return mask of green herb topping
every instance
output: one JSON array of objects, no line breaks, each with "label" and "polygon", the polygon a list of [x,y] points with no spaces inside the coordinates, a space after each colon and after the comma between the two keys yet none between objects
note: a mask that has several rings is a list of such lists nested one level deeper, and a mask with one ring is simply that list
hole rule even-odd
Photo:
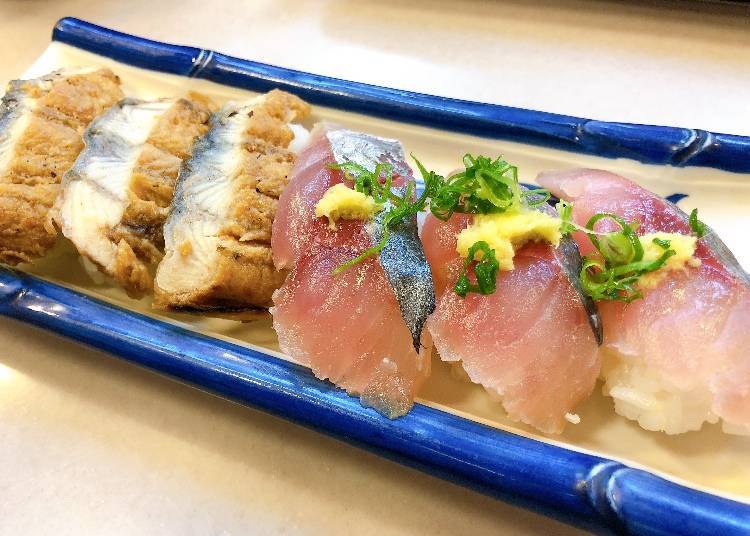
[{"label": "green herb topping", "polygon": [[341,164],[333,163],[328,165],[329,169],[342,171],[345,177],[353,182],[354,190],[372,197],[378,203],[384,203],[390,200],[392,193],[391,189],[393,177],[393,166],[388,163],[379,163],[371,173],[367,168],[354,162],[349,161]]},{"label": "green herb topping", "polygon": [[706,226],[703,222],[698,219],[698,209],[694,208],[691,212],[689,216],[689,223],[691,230],[695,233],[698,238],[702,238],[706,232]]},{"label": "green herb topping", "polygon": [[[605,213],[595,214],[583,228],[572,221],[573,205],[561,199],[557,204],[556,208],[562,220],[561,229],[562,236],[568,236],[574,231],[584,231],[599,253],[598,257],[584,257],[580,278],[584,292],[595,300],[615,300],[629,302],[642,297],[642,293],[633,286],[643,274],[658,270],[663,267],[667,260],[677,252],[671,248],[670,241],[654,238],[653,242],[665,251],[658,259],[651,262],[643,261],[643,246],[635,232],[639,222],[627,223],[617,215]],[[689,224],[691,229],[698,238],[702,238],[706,232],[706,225],[697,218],[697,209],[693,209],[689,217]],[[594,230],[594,225],[602,219],[611,219],[620,226],[620,231],[609,233],[599,233]]]},{"label": "green herb topping", "polygon": [[[372,197],[378,203],[389,202],[390,207],[382,216],[383,233],[379,242],[356,257],[340,265],[333,272],[338,274],[371,256],[379,254],[387,243],[393,230],[407,218],[428,208],[434,216],[445,222],[455,213],[487,214],[526,210],[546,203],[551,196],[546,189],[524,189],[519,185],[517,168],[500,157],[495,159],[467,154],[463,157],[464,171],[445,177],[429,170],[412,154],[413,159],[423,179],[424,191],[415,201],[416,181],[409,181],[401,196],[393,192],[392,185],[393,173],[391,164],[379,164],[372,172],[353,162],[330,164],[328,168],[343,171],[346,178],[353,182],[354,189]],[[494,252],[485,241],[479,241],[471,247],[461,276],[454,289],[462,297],[471,291],[490,295],[495,289],[495,281],[499,265]],[[477,279],[476,285],[469,282],[467,271],[479,250],[484,255],[474,268]]]},{"label": "green herb topping", "polygon": [[485,156],[474,156],[467,154],[463,159],[465,170],[445,178],[427,170],[415,158],[426,185],[435,182],[430,201],[430,211],[438,218],[446,222],[454,213],[483,214],[499,213],[540,205],[547,202],[551,194],[544,189],[524,190],[519,186],[517,168],[500,157],[493,160]]},{"label": "green herb topping", "polygon": [[393,230],[407,218],[425,209],[429,193],[427,187],[415,201],[416,181],[410,180],[402,190],[400,195],[394,192],[392,188],[393,174],[393,165],[386,163],[379,163],[372,172],[360,165],[353,162],[346,162],[341,164],[328,164],[330,169],[343,171],[345,177],[354,182],[354,190],[373,197],[377,203],[388,203],[390,208],[383,214],[381,222],[383,228],[381,238],[379,242],[356,257],[340,265],[334,269],[333,274],[336,275],[358,264],[371,256],[378,255],[386,245]]},{"label": "green herb topping", "polygon": [[[499,264],[495,256],[495,250],[490,248],[486,241],[478,241],[471,246],[464,262],[462,271],[453,289],[459,296],[464,297],[470,292],[479,293],[485,295],[494,293],[496,288],[496,279],[499,268]],[[478,260],[474,268],[477,284],[471,283],[468,276],[468,271],[469,267],[475,260],[476,254],[481,251],[482,253],[482,258]]]},{"label": "green herb topping", "polygon": [[[546,203],[551,197],[549,191],[542,189],[526,190],[519,185],[517,168],[500,157],[495,159],[467,154],[463,158],[464,170],[446,177],[427,170],[415,156],[411,155],[424,180],[424,191],[415,200],[416,182],[412,180],[399,190],[393,188],[393,166],[387,163],[378,164],[373,171],[353,162],[328,165],[330,169],[343,171],[346,178],[352,182],[355,190],[371,197],[378,203],[387,203],[389,208],[382,216],[383,231],[379,242],[356,257],[338,266],[333,273],[337,274],[382,251],[395,228],[409,217],[427,209],[440,220],[447,221],[454,213],[477,214],[488,214],[526,210]],[[638,222],[629,223],[615,214],[601,212],[591,217],[584,228],[573,221],[573,205],[561,199],[555,206],[561,220],[560,231],[563,236],[569,236],[576,231],[585,232],[597,251],[595,255],[583,258],[580,280],[584,292],[595,300],[613,300],[630,302],[643,296],[636,286],[638,279],[645,274],[659,270],[676,252],[671,246],[670,241],[654,238],[653,242],[664,251],[656,260],[644,261],[644,247],[636,233]],[[469,293],[492,294],[496,288],[496,279],[499,266],[494,249],[481,239],[471,246],[453,290],[463,298]],[[708,227],[698,219],[698,211],[694,208],[689,217],[689,226],[698,239],[705,235]],[[620,230],[612,232],[597,232],[594,227],[603,220],[614,221]],[[472,264],[477,283],[471,283],[468,273]]]},{"label": "green herb topping", "polygon": [[556,204],[555,207],[561,220],[560,232],[563,237],[568,236],[580,228],[572,221],[573,205],[563,200],[559,200]]},{"label": "green herb topping", "polygon": [[[667,259],[676,254],[675,250],[670,249],[670,241],[654,238],[653,242],[664,250],[661,256],[653,261],[643,261],[644,251],[640,238],[636,234],[637,222],[629,224],[618,215],[607,213],[600,213],[591,217],[586,226],[587,235],[600,254],[595,257],[584,257],[580,277],[581,284],[585,293],[595,300],[613,300],[629,302],[642,297],[641,292],[634,285],[643,274],[658,270],[666,263]],[[619,232],[597,233],[593,229],[597,222],[608,219],[614,221],[620,228]]]}]

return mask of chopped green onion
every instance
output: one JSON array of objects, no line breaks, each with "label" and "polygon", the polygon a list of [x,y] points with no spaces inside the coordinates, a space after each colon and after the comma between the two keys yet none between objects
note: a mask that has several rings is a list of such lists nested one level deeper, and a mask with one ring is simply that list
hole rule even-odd
[{"label": "chopped green onion", "polygon": [[[635,286],[639,278],[644,274],[655,271],[663,267],[668,258],[676,254],[676,250],[670,249],[670,241],[656,238],[652,241],[665,250],[660,257],[652,262],[643,260],[644,252],[642,243],[636,234],[637,222],[629,224],[619,216],[609,213],[600,213],[591,217],[586,226],[588,237],[599,252],[599,257],[584,257],[580,277],[581,285],[585,293],[597,301],[604,300],[630,302],[643,296]],[[620,226],[620,231],[601,234],[594,231],[596,223],[606,219],[612,220]]]},{"label": "chopped green onion", "polygon": [[[333,163],[328,165],[328,169],[338,170],[342,171],[347,179],[353,181],[355,191],[362,193],[373,198],[375,202],[383,204],[390,199],[393,175],[393,166],[388,163],[379,163],[372,172],[371,172],[364,167],[354,162],[349,161],[339,164]],[[382,175],[385,180],[380,180]]]},{"label": "chopped green onion", "polygon": [[385,246],[390,236],[390,234],[387,227],[386,227],[383,232],[381,239],[375,246],[369,248],[359,255],[339,265],[333,270],[332,274],[337,275],[358,264],[371,256],[379,254]]},{"label": "chopped green onion", "polygon": [[[336,267],[332,273],[336,275],[360,263],[369,257],[379,254],[387,244],[392,231],[407,218],[425,209],[431,188],[427,183],[425,189],[420,197],[414,201],[417,183],[413,180],[408,181],[405,187],[401,189],[400,195],[392,190],[393,166],[387,163],[379,163],[372,172],[356,163],[350,161],[339,164],[328,164],[329,169],[340,170],[344,172],[345,178],[353,182],[355,190],[370,196],[378,203],[390,202],[390,208],[383,214],[381,222],[383,229],[380,241],[354,258]],[[419,162],[420,169],[424,169]]]},{"label": "chopped green onion", "polygon": [[706,226],[703,222],[698,219],[698,209],[694,208],[691,212],[689,216],[689,223],[691,230],[695,233],[698,238],[702,238],[706,232]]},{"label": "chopped green onion", "polygon": [[560,232],[563,237],[569,236],[579,228],[572,220],[573,205],[561,199],[556,203],[555,208],[561,220]]},{"label": "chopped green onion", "polygon": [[[495,254],[495,250],[490,248],[487,242],[483,241],[478,241],[469,248],[467,256],[464,262],[462,271],[454,287],[454,291],[464,299],[469,292],[479,293],[485,295],[494,293],[496,288],[496,279],[499,268],[499,263],[496,258]],[[477,283],[471,283],[468,276],[468,270],[471,263],[475,261],[475,256],[480,250],[482,253],[482,257],[474,267],[474,271]]]},{"label": "chopped green onion", "polygon": [[[413,200],[416,189],[416,181],[409,181],[400,196],[392,190],[393,169],[390,164],[379,164],[373,171],[353,162],[329,165],[329,168],[343,171],[347,179],[353,182],[355,190],[371,197],[378,203],[390,202],[390,207],[382,216],[383,233],[379,243],[339,266],[332,273],[338,274],[372,256],[380,253],[386,245],[393,230],[407,218],[425,210],[429,202],[429,210],[438,218],[446,222],[454,213],[485,214],[524,210],[545,204],[552,196],[546,189],[522,189],[519,183],[517,167],[498,157],[493,160],[489,157],[466,154],[463,158],[464,170],[446,178],[432,171],[428,171],[415,156],[411,155],[424,180],[424,191],[418,199]],[[455,287],[456,292],[463,297],[470,291],[490,295],[495,289],[495,281],[499,265],[494,252],[485,242],[480,241],[473,245],[465,262],[464,270]],[[470,282],[466,273],[478,250],[485,254],[473,269],[478,279],[476,285]]]},{"label": "chopped green onion", "polygon": [[[398,192],[393,190],[393,165],[386,163],[379,163],[373,171],[353,162],[329,165],[329,168],[343,171],[346,178],[352,182],[355,190],[371,197],[378,203],[389,203],[390,207],[381,217],[383,231],[380,241],[356,257],[338,266],[333,273],[338,274],[372,256],[379,254],[387,244],[393,230],[408,218],[429,207],[433,215],[446,222],[454,213],[487,214],[522,210],[542,205],[550,199],[550,193],[543,189],[524,190],[519,184],[517,168],[500,157],[495,159],[467,154],[462,158],[465,169],[446,178],[432,171],[428,171],[418,159],[412,155],[424,181],[424,192],[415,201],[416,183],[412,180]],[[670,247],[670,240],[653,239],[665,251],[655,261],[643,261],[644,249],[637,232],[638,222],[627,222],[616,214],[600,213],[593,216],[584,228],[573,222],[573,205],[561,199],[555,206],[561,220],[560,232],[565,237],[576,231],[584,231],[598,252],[595,257],[584,257],[580,277],[583,291],[595,300],[615,300],[629,302],[643,296],[635,285],[642,275],[662,268],[668,259],[677,253]],[[464,298],[469,292],[492,294],[496,287],[496,278],[499,267],[494,251],[485,241],[478,241],[470,248],[454,291]],[[705,235],[706,227],[697,217],[697,210],[693,210],[689,217],[690,227],[699,238]],[[612,220],[620,229],[613,232],[598,232],[594,228],[598,222]],[[473,262],[476,283],[471,282],[468,275],[469,268]],[[475,257],[481,250],[482,258],[476,262]]]},{"label": "chopped green onion", "polygon": [[465,170],[445,178],[425,169],[419,164],[426,186],[431,180],[433,187],[430,197],[430,212],[441,220],[446,221],[455,213],[482,214],[498,213],[537,206],[546,203],[551,194],[544,189],[523,190],[519,184],[517,167],[499,157],[494,160],[485,156],[473,156],[467,153],[463,159]]}]

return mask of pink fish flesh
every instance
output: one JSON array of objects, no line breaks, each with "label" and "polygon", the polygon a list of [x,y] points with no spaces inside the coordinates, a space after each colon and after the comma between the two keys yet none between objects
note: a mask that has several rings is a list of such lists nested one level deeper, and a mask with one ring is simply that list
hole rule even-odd
[{"label": "pink fish flesh", "polygon": [[402,187],[411,177],[400,143],[328,125],[317,125],[307,146],[301,151],[289,184],[280,198],[272,236],[274,262],[278,268],[291,270],[284,285],[274,294],[273,318],[282,351],[311,368],[318,378],[329,380],[388,417],[394,418],[409,412],[418,388],[429,374],[431,343],[423,326],[434,305],[433,281],[418,237],[415,217],[398,227],[382,252],[337,275],[331,275],[334,269],[377,243],[383,231],[379,216],[373,221],[339,220],[334,231],[325,218],[315,217],[315,206],[329,188],[344,181],[343,173],[327,168],[330,163],[356,162],[372,170],[380,162],[390,163],[394,170],[394,187]]},{"label": "pink fish flesh", "polygon": [[580,269],[580,257],[574,242],[566,241],[557,249],[547,244],[531,243],[521,248],[514,258],[515,269],[498,273],[496,291],[490,295],[469,294],[463,299],[452,290],[464,261],[456,251],[457,234],[471,223],[471,216],[456,213],[446,223],[428,214],[421,234],[428,260],[433,270],[438,300],[436,311],[428,318],[427,326],[442,360],[461,363],[471,380],[498,397],[510,418],[530,425],[546,433],[560,433],[566,424],[566,414],[573,412],[576,405],[590,396],[601,368],[597,350],[598,316],[593,303],[582,296],[575,277]]},{"label": "pink fish flesh", "polygon": [[[599,304],[604,330],[603,347],[605,392],[614,398],[617,412],[638,421],[645,429],[676,433],[700,429],[704,422],[722,421],[725,431],[746,434],[750,432],[750,286],[750,278],[716,234],[710,230],[698,243],[695,255],[701,266],[669,272],[655,289],[644,291],[644,297],[629,304],[618,302],[603,302]],[[592,214],[600,212],[616,213],[627,220],[640,222],[637,232],[643,234],[661,231],[673,233],[692,234],[687,215],[675,205],[624,178],[605,171],[581,169],[565,172],[543,173],[537,181],[557,196],[574,203],[573,217],[578,224],[585,225]],[[577,239],[584,254],[591,249],[588,239],[580,233]]]}]

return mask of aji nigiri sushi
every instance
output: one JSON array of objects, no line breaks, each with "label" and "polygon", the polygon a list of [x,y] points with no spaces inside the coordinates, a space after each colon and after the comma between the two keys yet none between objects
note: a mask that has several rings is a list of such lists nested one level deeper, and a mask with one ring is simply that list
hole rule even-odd
[{"label": "aji nigiri sushi", "polygon": [[192,94],[186,98],[151,101],[124,99],[93,122],[84,135],[85,147],[71,170],[65,175],[55,217],[64,235],[74,243],[80,253],[97,265],[101,271],[112,277],[133,297],[139,297],[153,288],[153,272],[164,251],[162,228],[170,207],[178,172],[182,161],[189,156],[195,138],[208,130],[210,104],[204,96]]},{"label": "aji nigiri sushi", "polygon": [[[713,423],[721,420],[725,431],[746,434],[750,431],[750,278],[716,234],[698,221],[696,215],[689,216],[672,203],[617,175],[599,170],[579,169],[574,171],[543,173],[537,181],[557,196],[573,203],[572,217],[576,224],[586,226],[593,214],[611,213],[632,224],[647,258],[652,259],[662,251],[672,251],[661,268],[640,278],[633,288],[643,297],[629,302],[603,301],[599,303],[604,328],[603,365],[604,392],[613,398],[617,413],[637,421],[644,428],[673,434],[700,429],[705,422]],[[576,237],[584,254],[590,254],[594,248],[586,234],[578,232]],[[609,219],[595,230],[611,233],[613,220]]]},{"label": "aji nigiri sushi", "polygon": [[[316,127],[306,148],[301,152],[289,185],[281,197],[272,237],[274,260],[279,270],[292,270],[284,284],[274,295],[273,318],[281,349],[301,364],[309,366],[318,378],[329,380],[389,418],[401,416],[412,407],[415,394],[429,373],[431,345],[423,326],[434,305],[433,281],[417,233],[416,212],[410,212],[396,222],[394,215],[412,202],[414,191],[406,185],[414,179],[399,142],[323,124]],[[352,187],[368,173],[372,188],[385,190],[379,202]],[[398,208],[393,196],[397,193],[402,196]],[[359,177],[350,176],[351,170],[359,170]],[[344,166],[345,172],[330,165]],[[374,254],[359,258],[368,251]]]},{"label": "aji nigiri sushi", "polygon": [[108,69],[70,69],[55,72],[37,79],[11,81],[0,105],[0,261],[9,264],[32,261],[44,255],[57,241],[57,232],[51,222],[50,211],[57,198],[62,177],[73,164],[84,145],[81,135],[92,120],[123,97],[119,78]]},{"label": "aji nigiri sushi", "polygon": [[155,282],[155,307],[179,310],[206,311],[243,318],[271,305],[271,295],[282,283],[286,274],[274,269],[271,252],[271,227],[280,195],[287,183],[295,158],[296,147],[303,144],[308,132],[298,123],[310,113],[309,105],[291,94],[275,90],[245,102],[227,104],[212,117],[209,132],[197,141],[191,156],[180,171],[170,213],[164,226],[165,255],[158,267]]},{"label": "aji nigiri sushi", "polygon": [[[467,156],[466,171],[448,178],[448,184],[464,184],[453,198],[468,204],[461,211],[436,217],[439,196],[431,201],[431,212],[427,217],[420,235],[435,279],[438,301],[436,309],[426,325],[442,360],[460,365],[472,381],[481,385],[501,403],[510,418],[532,426],[546,433],[560,433],[568,421],[576,422],[575,407],[592,393],[600,370],[597,343],[601,336],[601,326],[594,303],[583,294],[578,281],[581,259],[574,240],[560,236],[560,221],[554,209],[542,201],[533,208],[523,203],[524,189],[517,184],[515,168],[503,161]],[[482,240],[487,247],[479,260],[486,259],[489,252],[497,262],[497,276],[493,276],[494,290],[477,289],[468,293],[457,284],[467,268],[469,277],[476,278],[480,268],[469,266],[475,254],[468,247]],[[506,206],[484,193],[493,189],[487,182],[471,191],[468,181],[481,175],[485,181],[496,181],[495,192],[507,192],[515,201]]]}]

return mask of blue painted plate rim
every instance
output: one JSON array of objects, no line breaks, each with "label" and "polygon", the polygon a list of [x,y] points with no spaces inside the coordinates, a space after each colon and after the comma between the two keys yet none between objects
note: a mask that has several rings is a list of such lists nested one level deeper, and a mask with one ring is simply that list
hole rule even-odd
[{"label": "blue painted plate rim", "polygon": [[[596,532],[639,534],[683,534],[750,533],[750,506],[677,484],[645,471],[600,457],[505,432],[418,403],[409,415],[391,422],[328,383],[319,381],[306,369],[256,350],[212,338],[130,311],[13,269],[0,268],[0,313],[57,333],[185,382],[314,429],[424,471]],[[687,129],[597,122],[520,109],[417,94],[307,74],[218,54],[207,50],[147,40],[67,17],[54,27],[53,39],[127,64],[259,91],[281,86],[315,103],[453,131],[465,132],[610,157],[627,157],[654,164],[704,165],[734,171],[750,171],[749,151],[750,139]],[[639,143],[655,142],[651,149],[638,149]]]},{"label": "blue painted plate rim", "polygon": [[276,88],[293,92],[311,103],[446,130],[613,158],[627,158],[649,164],[710,167],[740,173],[750,173],[750,137],[689,128],[601,121],[541,111],[441,97],[334,78],[237,58],[206,49],[170,44],[133,36],[73,18],[63,18],[54,27],[52,39],[131,65],[172,74],[209,80],[221,84],[261,92]]}]

